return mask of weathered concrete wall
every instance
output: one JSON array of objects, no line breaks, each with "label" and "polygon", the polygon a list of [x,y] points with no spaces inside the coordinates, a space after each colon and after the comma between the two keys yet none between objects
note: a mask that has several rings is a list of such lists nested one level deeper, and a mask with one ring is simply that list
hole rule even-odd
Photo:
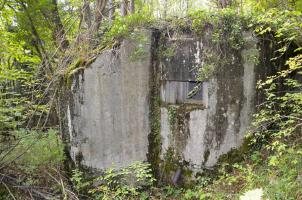
[{"label": "weathered concrete wall", "polygon": [[[173,48],[173,56],[158,58],[153,55],[160,55],[160,50],[153,45],[155,39],[147,32],[145,42],[127,40],[123,42],[119,50],[103,52],[92,65],[74,79],[72,88],[73,94],[68,109],[68,120],[71,143],[71,153],[74,160],[80,159],[83,165],[99,169],[111,167],[114,163],[116,167],[126,166],[134,161],[147,160],[147,154],[155,148],[160,148],[159,158],[163,164],[167,154],[172,152],[179,166],[186,165],[192,170],[197,170],[213,167],[221,155],[242,144],[245,133],[250,122],[254,107],[255,85],[255,64],[249,57],[257,52],[255,39],[250,34],[245,33],[246,46],[242,50],[230,51],[228,56],[231,63],[219,62],[212,77],[201,84],[196,81],[197,70],[205,65],[206,54],[211,47],[208,41],[195,38],[189,35],[184,35],[176,39],[167,39],[166,48]],[[151,131],[152,117],[159,118],[159,129],[160,142],[147,141]],[[151,116],[152,111],[150,106],[155,98],[150,96],[153,85],[158,85],[159,111],[159,116]],[[133,53],[137,47],[142,48],[144,53],[141,58],[131,59]],[[195,86],[199,86],[199,90],[192,98],[187,95]],[[169,174],[175,173],[175,166]],[[160,76],[159,80],[151,77]],[[157,84],[151,82],[156,80]]]},{"label": "weathered concrete wall", "polygon": [[[194,84],[195,77],[186,75],[194,72],[197,67],[202,67],[206,64],[203,59],[208,48],[211,48],[208,43],[198,39],[190,38],[183,40],[170,41],[166,44],[176,47],[174,56],[161,62],[161,77],[162,82],[161,91],[161,98],[162,102],[161,115],[162,159],[169,149],[173,149],[174,156],[183,159],[180,165],[187,165],[194,170],[200,170],[204,168],[210,168],[215,165],[219,157],[234,148],[238,147],[242,144],[244,136],[250,123],[254,107],[255,87],[255,63],[250,59],[251,51],[255,55],[257,41],[253,38],[251,34],[245,33],[244,36],[246,44],[242,51],[229,52],[229,56],[232,61],[228,64],[217,64],[214,75],[203,83],[199,92],[194,99],[188,97],[188,90],[185,84]],[[176,73],[179,71],[184,74],[181,76]],[[178,88],[169,85],[179,85]],[[191,56],[187,56],[189,51]]]},{"label": "weathered concrete wall", "polygon": [[[150,44],[151,34],[147,32],[145,40],[140,43],[129,40],[125,40],[118,51],[109,50],[104,52],[98,57],[96,61],[74,80],[72,87],[73,97],[68,108],[69,116],[69,130],[71,141],[71,155],[74,160],[80,160],[82,165],[98,169],[102,169],[114,166],[119,167],[126,166],[135,161],[141,161],[146,160],[146,155],[148,147],[149,122],[148,118],[149,108],[149,81],[151,48]],[[131,57],[137,49],[138,44],[145,54],[133,61]]]}]

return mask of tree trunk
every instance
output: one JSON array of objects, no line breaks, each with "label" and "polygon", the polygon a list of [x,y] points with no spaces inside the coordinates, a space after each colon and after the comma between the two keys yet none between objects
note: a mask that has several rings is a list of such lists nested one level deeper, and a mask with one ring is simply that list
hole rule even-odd
[{"label": "tree trunk", "polygon": [[51,74],[52,74],[52,69],[50,63],[50,61],[47,54],[42,41],[35,26],[32,18],[28,10],[26,5],[21,1],[20,3],[29,21],[34,42],[34,45],[38,53],[39,54],[43,64],[46,68],[47,69],[41,69],[44,70],[46,73]]},{"label": "tree trunk", "polygon": [[101,22],[103,18],[103,13],[107,3],[107,0],[97,0],[96,4],[95,13],[95,19],[93,24],[91,30],[92,35],[95,35],[97,33],[100,26]]},{"label": "tree trunk", "polygon": [[121,12],[121,16],[126,16],[127,12],[127,5],[126,0],[122,0],[120,7]]},{"label": "tree trunk", "polygon": [[48,26],[52,27],[52,31],[53,39],[59,49],[62,51],[66,50],[69,46],[69,42],[66,37],[64,27],[60,17],[59,14],[57,3],[57,0],[54,0],[50,1],[50,7],[51,8],[47,9],[40,8],[40,10],[45,19],[48,23]]},{"label": "tree trunk", "polygon": [[69,42],[66,37],[65,32],[65,30],[60,17],[59,14],[57,2],[57,0],[52,0],[52,15],[51,20],[55,27],[54,34],[55,39],[58,46],[62,51],[66,50],[69,46]]},{"label": "tree trunk", "polygon": [[226,8],[232,5],[232,0],[218,0],[218,7],[221,8]]},{"label": "tree trunk", "polygon": [[92,14],[91,12],[89,0],[83,0],[83,5],[80,11],[79,15],[80,19],[79,28],[79,34],[77,35],[75,44],[77,45],[83,42],[88,44],[89,42],[89,32],[91,28],[92,24]]},{"label": "tree trunk", "polygon": [[92,24],[92,21],[91,16],[92,16],[89,2],[88,0],[84,0],[83,7],[81,13],[81,28],[90,29]]},{"label": "tree trunk", "polygon": [[164,7],[163,14],[163,18],[166,19],[167,15],[168,4],[168,0],[164,0]]},{"label": "tree trunk", "polygon": [[110,22],[112,22],[114,18],[114,13],[115,9],[114,0],[109,0],[109,18]]},{"label": "tree trunk", "polygon": [[130,12],[132,15],[135,11],[135,4],[134,0],[130,0]]}]

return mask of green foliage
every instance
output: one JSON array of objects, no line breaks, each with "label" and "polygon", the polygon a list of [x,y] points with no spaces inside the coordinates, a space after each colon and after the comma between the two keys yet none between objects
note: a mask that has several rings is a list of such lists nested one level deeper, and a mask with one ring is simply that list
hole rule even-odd
[{"label": "green foliage", "polygon": [[174,129],[177,118],[177,108],[174,106],[168,106],[168,117],[170,129],[172,133],[170,134],[173,134]]},{"label": "green foliage", "polygon": [[[163,157],[164,162],[163,163],[161,168],[163,175],[162,173],[161,178],[166,179],[170,179],[172,174],[176,172],[180,164],[180,160],[181,160],[174,148],[170,146],[166,151]],[[172,132],[171,134],[173,134]]]},{"label": "green foliage", "polygon": [[144,13],[134,13],[136,14],[129,15],[125,17],[117,16],[112,25],[108,25],[109,27],[108,31],[104,34],[103,44],[109,44],[114,40],[118,40],[124,38],[133,38],[134,36],[134,40],[137,36],[137,30],[140,28],[145,28],[151,25],[153,21],[152,17],[151,17]]},{"label": "green foliage", "polygon": [[157,70],[155,69],[152,74],[153,74],[151,81],[150,102],[150,110],[149,114],[150,122],[150,133],[148,136],[149,145],[148,150],[147,158],[151,165],[152,171],[154,175],[154,177],[158,178],[158,171],[161,160],[160,158],[161,148],[162,144],[161,146],[162,141],[160,132],[161,128],[161,122],[160,118],[161,114],[161,102],[159,94],[159,74]]},{"label": "green foliage", "polygon": [[[282,56],[288,49],[293,42],[296,46],[301,47],[302,43],[301,34],[302,21],[301,23],[302,15],[301,11],[294,11],[284,10],[275,9],[271,9],[266,12],[254,18],[253,23],[249,25],[255,27],[255,32],[260,35],[271,34],[278,42],[278,43],[284,45],[277,50]],[[301,52],[301,48],[297,48],[295,52]]]},{"label": "green foliage", "polygon": [[[301,114],[302,106],[301,83],[292,75],[297,74],[301,74],[302,61],[302,57],[299,53],[301,50],[301,31],[302,27],[301,18],[301,12],[297,11],[281,11],[277,9],[272,9],[264,14],[256,17],[254,22],[255,32],[260,35],[271,34],[280,46],[278,47],[276,57],[271,60],[280,60],[283,55],[288,52],[288,48],[293,45],[296,49],[289,53],[297,56],[289,58],[286,62],[286,67],[281,66],[283,70],[278,71],[276,75],[270,76],[266,80],[258,82],[258,89],[260,89],[264,92],[265,100],[259,107],[259,111],[255,115],[255,120],[253,124],[254,129],[252,139],[254,146],[260,146],[261,144],[265,144],[267,148],[280,154],[287,149],[289,143],[300,131],[302,115]],[[272,161],[277,157],[273,157]]]},{"label": "green foliage", "polygon": [[[217,189],[224,193],[226,195],[230,193],[230,189],[237,194],[241,191],[245,191],[253,189],[258,187],[262,187],[264,192],[264,197],[270,199],[299,199],[302,195],[300,190],[302,183],[299,179],[299,177],[301,174],[301,159],[299,159],[301,151],[301,147],[297,146],[296,147],[290,148],[285,151],[282,156],[275,158],[275,156],[265,157],[265,152],[261,152],[260,154],[263,158],[258,157],[257,159],[252,162],[248,162],[237,164],[233,164],[229,170],[223,173],[224,175],[219,178],[214,184],[218,184],[220,188],[212,188],[213,192],[217,192]],[[226,182],[228,186],[225,185]]]},{"label": "green foliage", "polygon": [[72,182],[75,188],[78,193],[82,193],[80,192],[84,190],[90,185],[90,182],[86,182],[84,179],[84,173],[77,168],[72,170],[72,175],[70,179]]},{"label": "green foliage", "polygon": [[[5,185],[4,190],[6,191],[10,190],[17,199],[22,199],[24,196],[24,192],[16,187],[24,187],[31,188],[44,186],[45,190],[52,191],[59,193],[66,193],[60,189],[63,187],[69,187],[65,185],[65,180],[61,176],[61,172],[58,171],[65,158],[63,150],[64,146],[56,131],[50,129],[48,132],[34,131],[26,131],[24,130],[16,131],[10,136],[13,138],[8,138],[4,135],[1,135],[0,139],[1,143],[0,153],[0,162],[2,177],[11,177],[10,181],[4,182],[1,186]],[[63,182],[57,182],[57,180],[61,180]],[[7,196],[12,197],[9,194]]]},{"label": "green foliage", "polygon": [[196,35],[202,36],[203,33],[205,29],[211,26],[213,25],[211,24],[217,24],[218,22],[218,15],[217,17],[216,13],[210,12],[206,10],[201,10],[199,11],[195,11],[189,14],[189,16],[192,21],[192,29],[198,34]]},{"label": "green foliage", "polygon": [[215,71],[215,66],[212,64],[208,64],[204,65],[198,69],[198,72],[197,81],[201,82],[204,81],[208,80],[213,74]]},{"label": "green foliage", "polygon": [[[296,72],[301,73],[300,71],[302,67],[302,54],[291,58],[287,62],[288,68],[279,72],[275,75],[267,78],[266,81],[260,81],[258,84],[259,88],[263,88],[266,96],[266,100],[260,107],[260,111],[255,116],[255,121],[253,125],[255,129],[253,133],[253,141],[255,145],[261,143],[268,144],[267,148],[280,153],[287,148],[288,139],[292,138],[299,137],[299,132],[301,129],[301,123],[302,115],[301,117],[302,105],[302,95],[300,90],[302,85],[295,79],[290,77],[291,74]],[[279,93],[281,87],[286,89]]]},{"label": "green foliage", "polygon": [[275,9],[274,8],[281,10],[279,11],[286,10],[292,10],[301,11],[302,5],[302,1],[300,0],[266,0],[268,1],[262,0],[257,1],[251,0],[247,0],[246,3],[245,9],[247,9],[251,10],[251,8],[258,13],[263,13],[271,9]]},{"label": "green foliage", "polygon": [[[1,37],[0,42],[2,45],[0,49],[0,92],[0,126],[1,130],[12,130],[19,127],[25,123],[34,108],[30,99],[30,98],[40,94],[32,89],[39,83],[39,79],[35,79],[34,75],[36,72],[36,65],[41,61],[38,57],[32,54],[30,50],[25,47],[25,41],[19,39],[16,33],[7,31],[7,26],[4,21],[0,20],[0,34],[4,37]],[[5,16],[6,21],[10,20],[13,16]]]},{"label": "green foliage", "polygon": [[[198,82],[202,82],[207,80],[215,74],[213,73],[221,68],[218,66],[229,65],[234,64],[232,60],[232,56],[230,56],[243,49],[245,43],[243,35],[243,32],[248,29],[247,25],[251,19],[247,16],[237,12],[233,9],[229,8],[225,8],[217,11],[207,11],[201,10],[192,12],[189,16],[189,18],[191,21],[191,28],[193,32],[198,36],[211,43],[211,47],[205,48],[203,55],[203,65],[198,68],[197,79]],[[189,96],[194,94],[198,90],[200,86],[197,86],[194,90],[190,92]]]},{"label": "green foliage", "polygon": [[88,193],[95,199],[136,199],[140,198],[146,199],[146,193],[142,192],[143,188],[145,190],[153,186],[155,179],[154,179],[151,171],[150,164],[141,162],[135,162],[128,166],[120,169],[115,169],[111,168],[107,169],[103,172],[101,176],[95,178],[91,181],[85,182],[83,177],[83,173],[78,170],[73,170],[73,175],[71,179],[73,182],[77,190],[80,191],[80,190],[88,187]]},{"label": "green foliage", "polygon": [[154,179],[151,173],[150,165],[148,164],[138,162],[132,164],[128,167],[120,169],[121,170],[107,169],[104,174],[93,181],[94,184],[102,183],[98,186],[88,191],[90,192],[95,199],[122,199],[129,198],[127,199],[134,198],[139,196],[139,191],[144,187],[149,187],[153,185]]},{"label": "green foliage", "polygon": [[147,57],[148,53],[146,50],[146,46],[148,41],[148,39],[144,33],[139,32],[141,31],[136,30],[130,34],[130,39],[131,41],[135,41],[138,44],[130,54],[129,58],[132,62],[133,61],[141,60]]},{"label": "green foliage", "polygon": [[23,189],[26,188],[44,188],[39,191],[43,196],[44,190],[51,194],[66,194],[65,186],[65,179],[60,175],[65,173],[60,169],[64,161],[63,144],[61,140],[58,136],[54,122],[54,112],[50,113],[50,109],[54,107],[55,103],[54,95],[56,90],[53,86],[55,81],[52,77],[51,71],[55,68],[54,65],[57,47],[54,43],[54,25],[51,19],[52,14],[51,10],[53,1],[48,0],[38,1],[27,0],[23,1],[0,1],[0,41],[1,45],[0,50],[0,145],[1,195],[2,197],[2,189],[8,191],[10,199],[14,195],[16,199],[25,199],[32,189]]},{"label": "green foliage", "polygon": [[230,8],[225,8],[227,9],[223,9],[216,11],[205,11],[201,10],[192,12],[189,16],[192,22],[191,26],[193,31],[199,36],[203,36],[209,31],[214,31],[210,34],[212,34],[211,39],[214,44],[225,44],[233,49],[238,50],[242,48],[244,44],[244,39],[243,41],[242,33],[247,26],[249,19],[246,15],[238,14],[235,10]]},{"label": "green foliage", "polygon": [[169,58],[173,57],[173,56],[175,52],[176,45],[173,45],[172,43],[171,47],[167,47],[163,45],[159,48],[163,48],[160,50],[160,56],[162,59],[165,58]]},{"label": "green foliage", "polygon": [[0,138],[1,142],[8,140],[1,147],[1,156],[0,165],[4,166],[8,164],[11,165],[15,165],[21,170],[28,172],[33,172],[38,168],[47,166],[51,168],[61,164],[64,159],[63,150],[64,146],[63,146],[62,142],[58,136],[56,131],[50,129],[48,132],[28,131],[23,130],[17,131],[11,135],[14,139],[7,140],[6,136],[1,136]]},{"label": "green foliage", "polygon": [[150,26],[154,22],[153,18],[146,13],[136,13],[123,17],[118,14],[112,22],[112,23],[108,20],[104,20],[100,28],[102,33],[102,39],[98,42],[99,44],[95,49],[91,49],[88,44],[81,44],[77,50],[68,52],[74,60],[69,64],[67,69],[64,74],[66,79],[67,85],[70,86],[72,77],[80,71],[85,69],[88,66],[95,60],[97,54],[101,52],[106,49],[115,47],[120,44],[121,40],[126,38],[130,40],[138,42],[139,44],[131,53],[129,57],[130,61],[135,61],[146,57],[147,53],[144,47],[146,45],[147,39],[141,31],[146,28]]}]

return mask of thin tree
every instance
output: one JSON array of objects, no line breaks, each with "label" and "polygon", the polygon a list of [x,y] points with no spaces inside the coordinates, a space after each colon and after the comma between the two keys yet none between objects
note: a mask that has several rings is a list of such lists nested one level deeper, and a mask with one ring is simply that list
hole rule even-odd
[{"label": "thin tree", "polygon": [[218,5],[218,8],[226,8],[232,5],[233,1],[231,0],[219,0],[217,1]]},{"label": "thin tree", "polygon": [[135,4],[134,0],[130,0],[130,9],[129,10],[132,15],[135,11]]},{"label": "thin tree", "polygon": [[107,0],[96,0],[95,14],[95,18],[94,22],[92,26],[91,32],[94,34],[98,32],[100,25],[102,21],[104,15],[104,11],[107,3]]},{"label": "thin tree", "polygon": [[54,37],[58,46],[62,51],[66,50],[69,46],[69,42],[66,37],[65,30],[63,24],[59,15],[58,6],[57,0],[52,0],[51,3],[52,3],[51,8],[52,17],[51,18],[52,22],[54,25]]},{"label": "thin tree", "polygon": [[122,16],[126,16],[127,12],[127,4],[126,0],[122,0],[120,6],[121,17]]},{"label": "thin tree", "polygon": [[168,0],[164,0],[163,4],[164,4],[163,16],[164,20],[167,16],[168,4]]},{"label": "thin tree", "polygon": [[91,18],[92,16],[90,6],[90,4],[88,0],[84,0],[83,3],[83,4],[80,14],[80,28],[83,29],[83,28],[90,29],[92,24],[92,18]]},{"label": "thin tree", "polygon": [[114,0],[109,0],[109,18],[110,22],[112,22],[114,18],[114,14],[115,10]]}]

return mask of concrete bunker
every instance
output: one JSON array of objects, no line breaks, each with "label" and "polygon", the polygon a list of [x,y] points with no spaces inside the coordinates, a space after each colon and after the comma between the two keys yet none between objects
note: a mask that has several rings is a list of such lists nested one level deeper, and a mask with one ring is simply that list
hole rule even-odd
[{"label": "concrete bunker", "polygon": [[[202,82],[197,80],[198,69],[206,65],[205,56],[211,46],[205,39],[186,34],[181,35],[176,38],[166,38],[165,48],[173,48],[173,54],[168,56],[160,56],[159,37],[151,31],[144,31],[144,42],[129,39],[125,39],[118,49],[103,51],[92,65],[73,78],[72,91],[67,108],[67,122],[71,146],[70,153],[73,160],[77,161],[77,155],[81,156],[80,165],[100,170],[114,166],[118,168],[126,166],[135,161],[148,161],[157,164],[158,172],[162,171],[167,154],[172,155],[177,161],[176,166],[185,163],[189,170],[196,171],[213,167],[220,156],[241,145],[246,131],[250,123],[254,108],[255,84],[258,76],[255,63],[248,59],[250,51],[257,52],[257,40],[248,32],[244,33],[245,45],[241,50],[229,52],[230,63],[218,62],[214,74],[208,79]],[[142,48],[144,55],[137,59],[131,59],[131,55],[137,47]],[[187,95],[198,85],[199,89],[193,96]],[[151,115],[156,108],[158,115]],[[175,173],[176,168],[173,168],[171,174]],[[157,128],[153,128],[155,120]],[[157,106],[153,105],[155,100]]]}]

